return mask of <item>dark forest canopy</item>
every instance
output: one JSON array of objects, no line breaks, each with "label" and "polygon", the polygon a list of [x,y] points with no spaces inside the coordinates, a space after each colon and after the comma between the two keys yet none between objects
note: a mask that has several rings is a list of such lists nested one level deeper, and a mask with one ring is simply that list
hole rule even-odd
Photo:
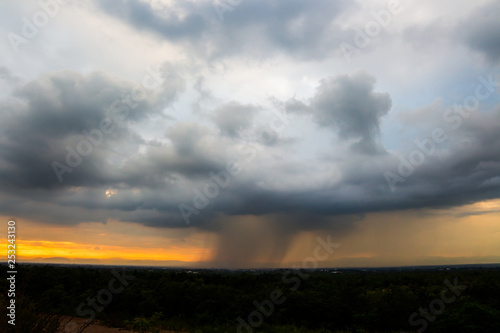
[{"label": "dark forest canopy", "polygon": [[[18,270],[18,300],[27,309],[18,309],[18,323],[23,322],[23,317],[36,318],[33,313],[78,316],[78,311],[85,319],[94,316],[102,322],[114,327],[143,327],[144,331],[154,332],[158,328],[192,332],[396,332],[402,331],[453,332],[500,332],[500,266],[472,267],[384,269],[339,269],[307,271],[287,270],[259,270],[249,271],[162,269],[156,268],[41,265],[21,265]],[[419,309],[429,309],[427,315]]]}]

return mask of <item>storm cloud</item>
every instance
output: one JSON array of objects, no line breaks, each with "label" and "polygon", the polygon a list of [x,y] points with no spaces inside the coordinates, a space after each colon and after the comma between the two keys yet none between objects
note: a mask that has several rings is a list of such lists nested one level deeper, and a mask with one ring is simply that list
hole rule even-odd
[{"label": "storm cloud", "polygon": [[[52,166],[53,161],[65,161],[69,148],[76,152],[79,143],[84,138],[83,131],[98,128],[100,120],[105,119],[115,97],[133,88],[127,82],[98,72],[85,75],[67,71],[52,73],[19,87],[4,103],[3,114],[1,176],[2,187],[35,203],[50,203],[54,208],[46,214],[62,223],[67,222],[66,207],[95,211],[86,218],[101,215],[160,227],[184,227],[219,228],[218,218],[225,216],[288,216],[289,220],[296,216],[302,221],[293,224],[294,228],[305,229],[324,226],[321,216],[337,216],[378,211],[459,205],[498,196],[500,187],[497,174],[500,166],[499,155],[500,108],[489,114],[476,113],[458,130],[449,129],[448,142],[442,144],[442,155],[431,153],[412,175],[399,184],[394,194],[383,175],[387,171],[397,171],[402,160],[382,149],[374,155],[373,147],[381,144],[378,139],[381,121],[392,105],[389,94],[375,92],[375,78],[362,72],[320,80],[314,94],[295,119],[335,133],[343,141],[353,139],[355,144],[339,145],[341,159],[317,159],[312,167],[305,161],[284,160],[273,152],[277,147],[265,145],[258,141],[244,143],[239,136],[240,130],[259,130],[251,124],[257,108],[233,102],[221,105],[213,111],[214,126],[178,121],[167,127],[160,141],[149,141],[133,130],[131,124],[144,122],[161,109],[161,98],[145,99],[108,135],[80,165],[58,182]],[[187,225],[179,212],[178,203],[192,204],[196,193],[203,193],[205,186],[216,183],[213,175],[223,173],[229,160],[243,168],[243,174],[231,177],[227,186],[221,187],[206,207],[192,217],[193,224]],[[331,173],[320,174],[318,185],[297,187],[289,180],[304,177],[306,182],[312,182],[314,168],[337,170],[334,179]],[[20,207],[4,207],[14,213],[21,213]],[[467,146],[458,144],[467,138]]]},{"label": "storm cloud", "polygon": [[362,72],[357,72],[352,75],[346,75],[333,78],[323,79],[317,89],[315,96],[311,99],[309,107],[316,123],[321,126],[330,127],[337,131],[338,135],[343,139],[360,139],[353,146],[353,148],[362,152],[371,153],[377,152],[377,145],[376,140],[379,135],[380,125],[380,118],[388,113],[392,104],[389,94],[385,93],[377,93],[373,91],[376,80],[374,77]]},{"label": "storm cloud", "polygon": [[[122,0],[115,2],[96,0],[90,3],[68,2],[59,12],[15,53],[7,39],[1,42],[7,51],[0,56],[0,209],[3,215],[62,225],[114,221],[168,230],[214,233],[220,236],[213,260],[230,265],[265,255],[250,244],[263,241],[268,261],[280,261],[299,232],[333,231],[339,234],[353,233],[366,213],[452,208],[500,197],[500,100],[498,82],[500,52],[498,15],[500,6],[496,1],[460,2],[463,7],[429,1],[403,3],[401,12],[386,24],[379,19],[389,5],[384,0],[367,3],[352,1],[242,1],[223,12],[210,1],[154,1]],[[1,12],[2,32],[23,34],[23,17],[32,18],[39,6],[9,3],[20,18]],[[350,62],[345,60],[340,48],[342,42],[354,45],[365,27],[378,24],[380,30],[370,34],[369,48],[357,48]]]}]

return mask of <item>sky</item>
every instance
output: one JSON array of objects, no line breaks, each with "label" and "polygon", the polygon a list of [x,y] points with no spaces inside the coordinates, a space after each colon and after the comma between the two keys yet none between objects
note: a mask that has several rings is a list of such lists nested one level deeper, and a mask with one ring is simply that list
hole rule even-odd
[{"label": "sky", "polygon": [[6,247],[7,221],[16,220],[17,260],[27,262],[235,268],[289,267],[308,264],[320,267],[353,267],[500,263],[500,2],[489,0],[388,0],[320,0],[316,1],[238,0],[72,0],[4,1],[0,2],[0,155],[0,217],[5,223],[1,242]]}]

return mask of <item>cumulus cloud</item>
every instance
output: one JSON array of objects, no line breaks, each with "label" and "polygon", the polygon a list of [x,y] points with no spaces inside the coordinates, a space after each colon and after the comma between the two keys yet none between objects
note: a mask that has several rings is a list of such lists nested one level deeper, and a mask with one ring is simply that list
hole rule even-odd
[{"label": "cumulus cloud", "polygon": [[475,10],[466,18],[457,25],[455,35],[471,48],[485,55],[487,59],[494,63],[499,63],[500,59],[500,24],[498,17],[500,14],[500,3],[493,1],[484,6]]},{"label": "cumulus cloud", "polygon": [[323,80],[317,89],[316,93],[311,102],[311,107],[313,108],[315,120],[320,126],[332,127],[337,129],[341,138],[350,139],[361,139],[355,147],[365,152],[375,152],[375,147],[374,140],[379,133],[380,119],[383,116],[390,110],[392,103],[389,94],[385,93],[374,93],[375,78],[363,72],[359,72],[349,76],[340,76],[336,78]]},{"label": "cumulus cloud", "polygon": [[205,1],[173,1],[153,9],[152,3],[135,0],[121,0],[118,4],[100,0],[95,0],[96,4],[106,13],[138,29],[151,32],[171,42],[186,44],[198,54],[214,58],[224,57],[242,53],[252,53],[260,57],[275,53],[288,54],[298,58],[313,59],[323,58],[331,55],[338,46],[342,38],[352,35],[334,22],[338,15],[357,4],[350,2],[325,0],[310,2],[295,0],[286,2],[261,0],[253,1],[244,1],[227,10],[220,10],[214,3]]},{"label": "cumulus cloud", "polygon": [[[2,102],[0,182],[4,189],[2,211],[29,217],[43,211],[44,220],[62,223],[78,223],[82,221],[104,221],[109,218],[155,226],[180,228],[188,226],[179,210],[180,202],[193,206],[195,194],[203,193],[207,184],[215,184],[214,175],[222,175],[231,161],[238,163],[243,172],[231,178],[198,214],[193,214],[190,226],[218,231],[227,222],[238,216],[262,216],[275,225],[277,232],[337,227],[346,230],[353,227],[353,220],[339,218],[347,215],[358,216],[368,212],[431,207],[451,206],[498,197],[500,189],[498,174],[500,167],[499,155],[500,107],[491,113],[477,112],[458,129],[450,128],[446,133],[449,140],[440,146],[439,154],[426,155],[423,163],[392,192],[384,176],[386,171],[397,172],[400,162],[399,155],[407,159],[410,152],[367,154],[382,151],[379,135],[382,117],[391,109],[391,99],[387,93],[375,92],[375,78],[363,72],[326,78],[320,81],[317,90],[304,102],[292,98],[284,104],[288,114],[296,115],[296,121],[326,128],[337,133],[341,142],[349,142],[348,147],[337,146],[337,154],[330,158],[316,156],[311,161],[288,155],[301,143],[298,139],[291,140],[286,147],[258,141],[244,143],[240,135],[242,130],[253,128],[253,119],[259,115],[255,106],[236,102],[223,103],[214,108],[210,116],[215,126],[189,121],[172,122],[157,141],[146,140],[128,124],[141,124],[170,105],[183,88],[183,80],[177,85],[162,86],[157,93],[137,103],[136,107],[123,115],[115,130],[104,138],[73,172],[64,174],[64,182],[58,182],[51,164],[55,160],[65,163],[69,147],[76,151],[80,142],[85,138],[84,131],[99,128],[101,120],[111,116],[109,108],[116,98],[134,87],[130,82],[99,72],[86,74],[70,71],[62,71],[47,74],[21,86]],[[444,110],[442,104],[436,102],[425,108],[418,109],[400,118],[415,125],[421,119],[426,121],[424,128],[444,127],[442,117],[428,117]],[[22,195],[29,203],[29,208],[14,199]],[[232,247],[231,242],[223,241],[221,248]],[[234,259],[220,254],[221,261]],[[284,139],[283,133],[276,133],[279,141]],[[79,211],[78,216],[71,216],[73,211]]]},{"label": "cumulus cloud", "polygon": [[[159,85],[159,91],[152,91],[149,95],[144,88],[139,97],[131,98],[131,93],[139,86],[101,72],[95,72],[84,75],[73,71],[65,70],[44,75],[17,88],[11,97],[4,100],[2,104],[2,132],[0,136],[0,144],[2,151],[1,175],[4,186],[27,188],[48,188],[81,184],[94,185],[110,182],[115,176],[114,171],[124,155],[138,149],[138,145],[145,142],[140,136],[128,128],[128,122],[138,122],[157,112],[175,99],[175,91],[183,87],[167,85],[165,90]],[[78,159],[75,155],[81,150],[85,156],[89,150],[93,151],[82,162],[77,173],[69,173],[65,183],[59,183],[54,173],[53,162],[67,163],[69,158],[77,163]],[[108,130],[103,133],[103,126]],[[166,101],[165,96],[170,96]]]},{"label": "cumulus cloud", "polygon": [[377,141],[379,135],[381,118],[388,113],[392,105],[392,101],[388,93],[378,93],[374,91],[376,80],[373,76],[359,70],[351,75],[342,75],[321,80],[314,95],[307,104],[293,98],[285,103],[286,112],[311,115],[318,126],[330,128],[336,131],[342,140],[357,139],[358,141],[351,146],[354,150],[363,153],[372,153],[383,152],[383,148]]}]

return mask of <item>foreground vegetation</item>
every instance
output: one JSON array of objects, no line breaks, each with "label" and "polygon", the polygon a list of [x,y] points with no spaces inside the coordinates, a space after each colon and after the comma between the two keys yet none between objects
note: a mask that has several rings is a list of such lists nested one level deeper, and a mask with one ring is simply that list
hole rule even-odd
[{"label": "foreground vegetation", "polygon": [[[157,332],[161,329],[202,333],[224,332],[392,332],[424,330],[428,332],[500,332],[500,268],[465,268],[413,270],[383,270],[369,271],[355,270],[302,272],[281,270],[248,272],[242,271],[125,269],[113,274],[111,268],[23,265],[18,268],[18,298],[17,320],[19,332],[55,332],[55,319],[64,316],[78,316],[78,312],[90,318],[93,312],[102,322],[114,327],[125,327],[140,332]],[[447,302],[434,301],[443,298],[443,290],[449,288],[445,281],[463,286],[455,295],[449,289],[444,294]],[[6,297],[4,292],[1,299],[3,327],[7,327],[4,314]],[[419,308],[435,307],[437,313],[419,314]],[[6,280],[1,280],[2,291],[8,290]],[[413,325],[408,321],[415,312]]]}]

